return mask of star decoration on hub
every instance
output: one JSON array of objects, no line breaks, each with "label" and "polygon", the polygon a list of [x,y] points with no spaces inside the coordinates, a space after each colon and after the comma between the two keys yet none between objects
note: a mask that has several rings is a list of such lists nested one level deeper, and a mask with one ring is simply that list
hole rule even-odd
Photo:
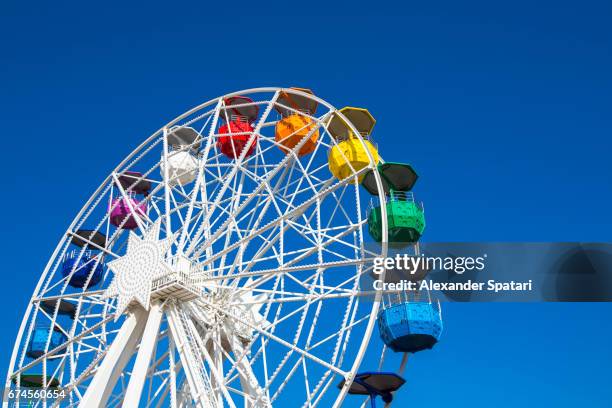
[{"label": "star decoration on hub", "polygon": [[145,233],[142,238],[130,231],[126,254],[123,256],[108,263],[108,268],[116,275],[104,294],[106,298],[117,296],[117,310],[116,321],[133,301],[138,301],[147,311],[150,306],[150,298],[152,281],[158,277],[172,272],[172,268],[165,260],[165,256],[172,244],[172,239],[168,237],[162,240],[159,239],[160,227],[161,223],[158,219]]}]

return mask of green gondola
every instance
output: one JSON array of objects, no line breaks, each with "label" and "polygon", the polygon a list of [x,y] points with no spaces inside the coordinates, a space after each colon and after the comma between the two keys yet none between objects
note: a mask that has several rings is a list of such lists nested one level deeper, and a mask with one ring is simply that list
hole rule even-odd
[{"label": "green gondola", "polygon": [[[389,196],[386,203],[386,207],[388,227],[388,242],[397,246],[407,245],[418,241],[422,234],[425,228],[425,221],[423,207],[415,202],[413,194],[409,192],[390,190]],[[377,243],[382,241],[382,213],[380,205],[370,209],[368,216],[368,229],[371,236]]]}]

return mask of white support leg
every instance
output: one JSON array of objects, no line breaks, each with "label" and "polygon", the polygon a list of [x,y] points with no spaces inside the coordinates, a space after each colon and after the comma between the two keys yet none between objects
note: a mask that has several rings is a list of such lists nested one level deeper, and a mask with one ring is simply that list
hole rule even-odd
[{"label": "white support leg", "polygon": [[126,408],[130,408],[139,406],[142,391],[159,331],[162,317],[162,308],[161,304],[157,302],[151,306],[138,353],[132,372],[122,406]]},{"label": "white support leg", "polygon": [[79,406],[82,408],[90,408],[105,407],[108,399],[112,392],[119,377],[125,366],[132,356],[136,347],[142,336],[147,319],[148,313],[144,308],[137,306],[132,309],[119,331],[102,363],[98,368],[96,373],[85,394]]},{"label": "white support leg", "polygon": [[211,408],[217,405],[210,399],[214,396],[210,394],[211,387],[210,382],[207,382],[202,373],[202,367],[196,363],[196,346],[192,344],[191,337],[181,321],[180,312],[175,304],[168,307],[167,317],[168,325],[174,342],[180,357],[189,388],[192,400],[195,402],[195,406],[199,408]]},{"label": "white support leg", "polygon": [[175,352],[174,341],[172,337],[173,336],[169,336],[169,356],[168,363],[169,361],[170,381],[170,408],[177,408],[177,386],[176,382],[175,359]]},{"label": "white support leg", "polygon": [[[267,397],[258,383],[256,377],[248,360],[245,355],[237,364],[238,368],[239,378],[242,390],[246,395],[250,396],[251,400],[245,398],[244,407],[247,408],[272,407]],[[239,359],[245,352],[240,340],[234,334],[229,334],[228,339],[231,345],[232,351],[236,359]]]}]

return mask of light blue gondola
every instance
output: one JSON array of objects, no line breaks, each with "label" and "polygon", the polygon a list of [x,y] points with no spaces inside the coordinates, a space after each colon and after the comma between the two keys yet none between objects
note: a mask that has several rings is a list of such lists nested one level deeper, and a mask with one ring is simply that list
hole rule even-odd
[{"label": "light blue gondola", "polygon": [[[36,327],[33,331],[31,337],[26,353],[28,357],[37,358],[45,354],[46,345],[49,337],[49,333],[51,330],[50,326],[41,325]],[[52,332],[47,351],[52,350],[62,345],[67,341],[67,337],[56,327]]]},{"label": "light blue gondola", "polygon": [[384,343],[395,352],[416,352],[432,348],[439,340],[442,332],[443,326],[439,302],[430,300],[429,294],[422,297],[417,293],[404,293],[399,300],[384,307],[378,317],[378,325],[381,337]]}]

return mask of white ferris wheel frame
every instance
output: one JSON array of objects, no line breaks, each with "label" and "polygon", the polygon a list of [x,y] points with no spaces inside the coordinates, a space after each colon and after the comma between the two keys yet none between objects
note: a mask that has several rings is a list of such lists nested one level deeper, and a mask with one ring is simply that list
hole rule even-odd
[{"label": "white ferris wheel frame", "polygon": [[[43,286],[49,284],[50,274],[57,273],[57,263],[66,249],[80,223],[103,196],[109,185],[117,184],[121,194],[126,197],[126,193],[117,182],[117,176],[124,167],[147,153],[146,148],[159,138],[163,138],[163,178],[157,189],[163,189],[165,197],[165,212],[163,222],[167,231],[171,231],[171,200],[170,193],[173,188],[168,172],[168,160],[169,150],[167,132],[185,119],[215,105],[205,150],[211,147],[213,130],[217,128],[218,112],[224,100],[233,96],[269,93],[275,95],[267,101],[268,106],[251,137],[253,139],[275,104],[280,92],[286,92],[311,99],[328,110],[327,115],[337,115],[347,124],[354,135],[359,139],[370,162],[369,166],[346,179],[354,178],[375,166],[375,160],[360,134],[354,126],[341,112],[319,97],[290,88],[264,87],[238,91],[212,99],[184,113],[163,126],[155,132],[122,161],[100,185],[77,214],[53,252],[38,282],[21,323],[11,358],[5,386],[10,388],[12,376],[26,372],[28,365],[15,372],[15,365],[19,356],[25,351],[24,334],[30,335],[35,321],[30,321],[33,308],[40,309],[40,293]],[[180,325],[183,311],[171,302],[167,305],[158,302],[152,304],[150,311],[136,309],[128,315],[109,348],[91,364],[97,369],[85,395],[81,399],[83,406],[95,406],[96,401],[106,401],[120,373],[113,369],[117,365],[125,364],[138,349],[128,388],[124,395],[124,406],[137,406],[140,400],[143,385],[147,377],[148,366],[156,363],[151,361],[158,338],[158,332],[162,318],[162,307],[166,307],[168,330],[173,334],[168,336],[169,347],[172,351],[169,360],[174,359],[174,348],[181,348],[185,344],[177,344],[177,336],[194,341],[202,353],[207,353],[207,347],[202,345],[202,340],[198,335],[198,329],[193,322]],[[362,342],[353,358],[353,363],[348,370],[342,370],[334,365],[321,360],[291,343],[280,338],[274,339],[290,349],[325,366],[335,373],[331,376],[339,375],[345,380],[344,385],[340,390],[333,406],[337,407],[341,406],[366,353],[378,314],[382,293],[376,292],[363,334]],[[206,390],[201,389],[203,385],[192,378],[199,367],[195,367],[193,362],[194,356],[183,356],[179,350],[181,361],[170,361],[171,365],[182,365],[188,385],[190,396],[206,394]],[[234,406],[227,396],[228,390],[224,385],[223,372],[210,371],[210,382],[217,384],[217,394],[224,394],[221,401],[228,402],[228,406]],[[387,224],[386,205],[381,205],[382,237],[381,256],[386,256],[387,232]],[[185,394],[185,389],[171,389],[171,406],[180,406],[181,395]],[[373,171],[378,191],[378,198],[383,202],[385,196],[379,172]],[[196,406],[215,406],[219,403],[195,398]],[[198,174],[196,183],[200,182],[206,164],[200,159]],[[245,155],[246,148],[234,162],[233,167],[237,169]],[[304,137],[298,145],[293,148],[292,155],[297,157],[296,152],[308,137]],[[88,296],[100,296],[102,291],[88,291]],[[140,219],[135,216],[140,233],[144,228]],[[97,324],[103,325],[112,319],[112,314]],[[97,248],[116,257],[120,256],[105,248]],[[283,271],[282,269],[270,270],[270,277]],[[250,201],[255,197],[255,191],[243,200]],[[207,247],[198,247],[195,253],[201,254]],[[181,245],[185,244],[185,236],[177,238]],[[52,320],[54,324],[58,313],[57,306]],[[228,356],[207,356],[207,358],[227,358]],[[209,235],[207,241],[211,246],[214,241]],[[305,406],[311,406],[314,401],[306,401]],[[215,305],[208,302],[207,306],[214,309]],[[232,223],[229,215],[225,223]],[[198,299],[199,304],[203,304],[206,300]],[[78,384],[72,384],[73,390],[77,389]],[[135,209],[127,201],[131,211]],[[106,360],[115,363],[105,365]],[[110,391],[107,385],[113,381]],[[213,212],[207,211],[206,218]],[[299,206],[292,211],[299,212]],[[240,374],[242,384],[242,377],[249,374]],[[176,375],[172,369],[171,377]],[[219,234],[220,228],[213,234]],[[238,316],[232,316],[239,322]],[[325,387],[331,385],[331,379]],[[283,166],[277,164],[278,170]],[[229,178],[224,187],[230,183]],[[185,228],[183,235],[189,230]],[[96,329],[92,325],[91,332]],[[258,330],[256,326],[250,329]],[[3,406],[8,406],[6,400]],[[202,140],[206,136],[201,134]],[[160,211],[159,218],[163,218]],[[202,221],[201,226],[207,223]],[[241,323],[248,324],[247,320]],[[89,242],[90,246],[96,246]]]}]

